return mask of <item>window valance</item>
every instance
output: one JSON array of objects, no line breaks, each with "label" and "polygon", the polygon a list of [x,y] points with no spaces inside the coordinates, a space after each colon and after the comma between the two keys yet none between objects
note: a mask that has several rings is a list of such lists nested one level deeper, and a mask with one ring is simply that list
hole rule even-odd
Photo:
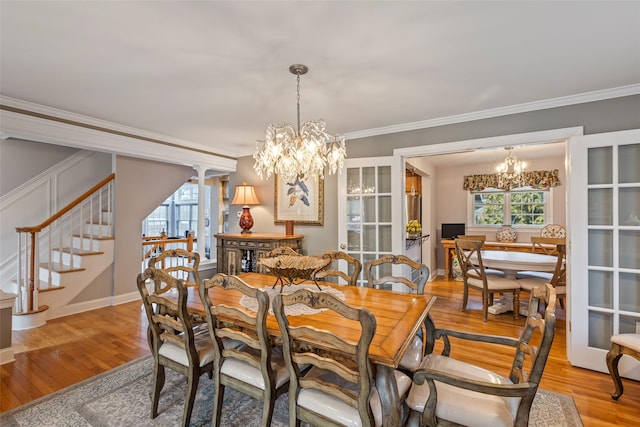
[{"label": "window valance", "polygon": [[545,189],[559,185],[558,170],[536,171],[528,171],[523,173],[524,184],[516,185],[508,181],[500,188],[497,174],[481,174],[464,176],[463,189],[471,191],[481,191],[490,188],[494,188],[504,190],[510,190],[517,187],[526,186],[536,189]]}]

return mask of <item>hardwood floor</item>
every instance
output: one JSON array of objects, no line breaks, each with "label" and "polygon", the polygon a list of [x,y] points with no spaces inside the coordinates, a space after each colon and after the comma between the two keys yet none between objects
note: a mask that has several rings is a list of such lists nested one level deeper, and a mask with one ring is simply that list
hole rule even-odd
[{"label": "hardwood floor", "polygon": [[[139,303],[133,302],[49,321],[45,326],[33,330],[12,332],[16,353],[14,362],[0,366],[0,412],[3,412],[145,355],[149,354],[146,338],[146,319]],[[541,388],[572,395],[585,426],[621,426],[640,425],[640,382],[622,379],[626,391],[617,403],[609,397],[614,387],[609,375],[573,367],[566,360],[566,330],[563,310],[558,308],[557,333],[541,384]],[[432,312],[436,326],[494,334],[518,336],[523,320],[513,320],[512,313],[493,316],[484,324],[481,319],[479,294],[471,293],[471,308],[465,313],[460,312],[461,298],[459,282],[441,280],[428,283],[425,292],[438,296]],[[472,351],[462,343],[452,342],[452,356],[504,373],[511,363],[510,355],[492,350]]]}]

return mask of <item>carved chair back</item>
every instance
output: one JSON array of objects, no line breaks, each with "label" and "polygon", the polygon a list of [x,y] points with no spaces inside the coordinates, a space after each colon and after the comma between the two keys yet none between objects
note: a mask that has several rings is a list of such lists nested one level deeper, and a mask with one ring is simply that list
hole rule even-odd
[{"label": "carved chair back", "polygon": [[[383,288],[387,285],[398,283],[404,284],[417,294],[423,294],[425,285],[429,276],[429,268],[425,265],[415,261],[403,255],[386,255],[377,259],[368,261],[365,264],[364,270],[367,281],[369,287],[378,288]],[[405,277],[392,275],[392,265],[405,265],[411,268],[411,277],[416,276],[415,280]]]},{"label": "carved chair back", "polygon": [[[317,272],[314,276],[318,279],[331,280],[332,277],[337,277],[342,279],[347,282],[348,285],[355,286],[357,285],[357,281],[362,268],[360,261],[341,251],[335,251],[331,250],[326,252],[321,257],[332,260],[327,268]],[[341,271],[339,268],[339,260],[343,260],[347,262],[348,272]]]},{"label": "carved chair back", "polygon": [[198,273],[200,258],[198,252],[192,252],[179,248],[174,249],[168,249],[156,256],[149,259],[148,263],[148,267],[159,269],[178,279],[184,280],[187,286],[196,286],[201,281]]}]

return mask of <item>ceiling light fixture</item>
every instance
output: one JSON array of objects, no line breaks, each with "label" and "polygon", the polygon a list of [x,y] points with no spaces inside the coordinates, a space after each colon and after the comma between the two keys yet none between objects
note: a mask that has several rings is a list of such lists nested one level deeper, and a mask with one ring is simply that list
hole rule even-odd
[{"label": "ceiling light fixture", "polygon": [[516,188],[524,185],[524,180],[523,173],[526,167],[526,163],[517,159],[512,153],[514,147],[505,147],[509,154],[502,163],[498,165],[496,169],[498,177],[498,184],[499,188]]},{"label": "ceiling light fixture", "polygon": [[255,160],[254,169],[261,179],[268,178],[273,174],[281,175],[288,182],[294,182],[297,178],[302,179],[318,176],[320,180],[324,178],[324,167],[328,168],[330,175],[342,170],[346,153],[345,143],[343,135],[333,135],[326,132],[324,120],[308,121],[300,125],[300,76],[308,72],[308,67],[301,64],[295,64],[288,67],[291,73],[297,76],[297,128],[290,124],[282,124],[278,127],[270,125],[265,129],[265,140],[258,140],[257,151],[253,156]]}]

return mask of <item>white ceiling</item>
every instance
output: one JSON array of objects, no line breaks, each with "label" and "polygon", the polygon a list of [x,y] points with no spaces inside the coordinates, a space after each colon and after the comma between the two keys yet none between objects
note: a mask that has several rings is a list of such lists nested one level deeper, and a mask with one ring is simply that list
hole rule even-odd
[{"label": "white ceiling", "polygon": [[640,93],[640,1],[604,1],[494,1],[330,2],[134,1],[0,1],[0,94],[180,139],[191,145],[234,157],[252,153],[267,124],[296,123],[296,78],[287,70],[292,63],[305,63],[311,71],[301,79],[301,120],[326,119],[329,132],[357,136],[366,131],[384,133],[385,127],[443,118],[566,97],[617,88]]}]

